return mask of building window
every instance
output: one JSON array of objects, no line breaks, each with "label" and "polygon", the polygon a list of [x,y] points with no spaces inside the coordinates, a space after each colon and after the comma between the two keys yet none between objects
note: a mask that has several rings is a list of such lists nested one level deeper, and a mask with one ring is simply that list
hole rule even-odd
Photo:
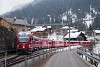
[{"label": "building window", "polygon": [[18,27],[14,28],[15,32],[18,33],[18,28],[16,28]]},{"label": "building window", "polygon": [[22,31],[25,31],[25,28],[23,28]]}]

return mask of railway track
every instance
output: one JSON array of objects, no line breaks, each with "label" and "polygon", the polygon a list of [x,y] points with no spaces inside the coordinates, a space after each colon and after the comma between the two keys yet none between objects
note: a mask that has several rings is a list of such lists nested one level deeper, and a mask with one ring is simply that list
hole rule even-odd
[{"label": "railway track", "polygon": [[[4,66],[5,67],[6,64],[6,67],[9,67],[22,62],[25,61],[25,55],[17,55],[13,57],[5,60],[2,60],[2,62]],[[48,53],[55,50],[56,49],[49,50],[44,49],[40,50],[33,52],[33,54],[29,55],[27,55],[27,60],[31,59],[31,58],[40,56]],[[34,54],[34,56],[32,55]],[[6,62],[6,63],[5,64],[5,62]]]},{"label": "railway track", "polygon": [[[24,61],[24,57],[17,55],[17,56],[7,59],[8,60],[3,60],[2,62],[5,67],[5,63],[7,67],[8,67],[21,62]],[[6,61],[6,64],[5,62]]]}]

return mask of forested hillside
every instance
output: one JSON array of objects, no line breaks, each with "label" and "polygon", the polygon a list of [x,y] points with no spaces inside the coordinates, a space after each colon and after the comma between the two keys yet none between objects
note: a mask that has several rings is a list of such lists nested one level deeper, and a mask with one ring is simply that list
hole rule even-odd
[{"label": "forested hillside", "polygon": [[[14,11],[9,13],[10,14],[5,14],[5,16],[10,17],[16,17],[14,16],[21,18],[26,17],[29,23],[31,23],[32,18],[33,19],[33,23],[48,23],[50,19],[51,16],[51,23],[60,23],[62,22],[62,18],[63,16],[67,16],[68,15],[68,11],[72,12],[71,13],[71,14],[70,18],[74,18],[75,20],[73,21],[77,23],[71,23],[71,25],[74,25],[81,30],[85,30],[85,24],[83,22],[84,20],[82,19],[86,18],[87,15],[90,15],[94,20],[92,24],[92,26],[91,24],[89,30],[91,30],[95,28],[96,29],[98,28],[99,30],[100,26],[100,0],[43,0],[37,3],[38,4],[33,5],[34,2],[28,5],[26,6],[28,7],[22,8],[24,9]],[[63,22],[66,23],[68,22]]]}]

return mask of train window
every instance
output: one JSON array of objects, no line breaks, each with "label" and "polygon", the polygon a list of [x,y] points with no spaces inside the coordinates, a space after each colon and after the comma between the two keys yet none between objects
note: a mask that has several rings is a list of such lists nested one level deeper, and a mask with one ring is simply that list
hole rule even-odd
[{"label": "train window", "polygon": [[31,45],[33,42],[33,38],[31,38],[30,41]]},{"label": "train window", "polygon": [[22,35],[18,34],[18,37],[29,37],[31,35],[29,34],[25,35],[25,34]]},{"label": "train window", "polygon": [[28,38],[26,37],[19,37],[20,42],[27,42],[28,40]]},{"label": "train window", "polygon": [[33,38],[33,43],[35,43],[35,40]]},{"label": "train window", "polygon": [[42,41],[40,39],[39,44],[42,44]]},{"label": "train window", "polygon": [[37,44],[39,44],[39,40],[35,39],[34,38],[34,43]]},{"label": "train window", "polygon": [[62,42],[59,42],[60,45]]},{"label": "train window", "polygon": [[25,35],[27,34],[21,34],[23,35],[18,34],[18,35],[20,42],[27,42],[30,35],[30,34]]},{"label": "train window", "polygon": [[49,44],[52,44],[50,41]]},{"label": "train window", "polygon": [[39,41],[35,41],[36,44],[39,44]]}]

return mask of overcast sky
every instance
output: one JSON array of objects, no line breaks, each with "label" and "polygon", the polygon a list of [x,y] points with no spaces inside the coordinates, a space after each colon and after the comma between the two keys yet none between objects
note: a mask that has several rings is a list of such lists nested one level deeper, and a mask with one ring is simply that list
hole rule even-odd
[{"label": "overcast sky", "polygon": [[31,1],[35,1],[33,0],[0,0],[0,15],[1,15],[9,11],[13,8],[18,5],[30,3]]}]

